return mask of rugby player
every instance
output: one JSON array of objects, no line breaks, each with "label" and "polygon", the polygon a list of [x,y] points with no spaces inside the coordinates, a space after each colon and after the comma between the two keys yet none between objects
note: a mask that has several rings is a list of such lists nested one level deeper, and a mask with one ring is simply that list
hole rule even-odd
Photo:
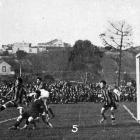
[{"label": "rugby player", "polygon": [[109,108],[111,112],[111,114],[110,118],[111,116],[112,125],[115,125],[115,119],[114,110],[117,109],[116,103],[115,102],[115,98],[113,92],[111,92],[108,88],[106,84],[106,81],[102,80],[103,81],[100,81],[99,85],[101,89],[101,92],[103,99],[104,104],[103,105],[101,109],[102,120],[101,118],[100,123],[103,123],[106,119],[105,113]]},{"label": "rugby player", "polygon": [[22,105],[23,99],[24,98],[26,98],[26,92],[23,85],[23,81],[21,77],[18,77],[15,82],[15,86],[11,88],[11,89],[8,93],[8,95],[7,93],[5,97],[6,99],[9,94],[15,94],[12,96],[12,100],[9,101],[0,106],[0,112],[4,110],[8,107],[18,107]]}]

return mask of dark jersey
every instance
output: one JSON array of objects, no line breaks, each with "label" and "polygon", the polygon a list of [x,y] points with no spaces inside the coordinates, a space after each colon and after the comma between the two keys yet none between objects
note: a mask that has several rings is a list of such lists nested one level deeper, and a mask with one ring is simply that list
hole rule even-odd
[{"label": "dark jersey", "polygon": [[41,82],[34,87],[36,88],[34,89],[39,90],[43,88],[43,83]]},{"label": "dark jersey", "polygon": [[116,102],[115,101],[114,94],[106,88],[102,89],[101,88],[101,92],[103,97],[104,102],[108,104]]},{"label": "dark jersey", "polygon": [[17,104],[21,104],[24,96],[26,97],[26,91],[24,89],[23,85],[19,85],[14,87],[13,86],[14,95],[13,99]]},{"label": "dark jersey", "polygon": [[115,102],[115,98],[113,92],[112,92],[106,88],[102,89],[101,88],[101,93],[102,93],[104,104],[103,105],[103,109],[104,107],[106,111],[108,108],[114,107],[112,108],[117,109],[116,103]]},{"label": "dark jersey", "polygon": [[34,103],[33,101],[30,107],[24,111],[22,115],[23,119],[28,119],[29,117],[33,117],[35,119],[37,116],[38,118],[40,114],[42,114],[45,108],[44,103],[41,99],[37,99],[39,100],[35,100]]}]

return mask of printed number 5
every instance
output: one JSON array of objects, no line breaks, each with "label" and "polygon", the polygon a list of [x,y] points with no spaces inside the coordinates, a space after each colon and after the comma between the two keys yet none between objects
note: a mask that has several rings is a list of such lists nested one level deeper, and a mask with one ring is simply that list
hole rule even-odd
[{"label": "printed number 5", "polygon": [[76,133],[78,130],[78,125],[73,125],[72,132]]}]

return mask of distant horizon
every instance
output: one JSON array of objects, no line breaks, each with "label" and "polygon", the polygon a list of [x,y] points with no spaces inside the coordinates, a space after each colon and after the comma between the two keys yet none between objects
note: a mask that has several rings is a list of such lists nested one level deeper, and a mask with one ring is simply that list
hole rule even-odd
[{"label": "distant horizon", "polygon": [[[16,43],[31,43],[33,45],[37,45],[39,43],[47,43],[56,39],[58,38],[54,38],[54,39],[46,41],[38,42],[34,43],[36,42],[24,41],[25,40],[21,41],[16,41],[11,43],[1,44],[0,48],[2,45],[8,45]],[[77,40],[72,44],[68,42],[61,40],[63,39],[57,39],[60,40],[64,43],[67,43],[71,45],[72,47],[76,41],[81,40],[83,39],[79,39]],[[105,47],[102,43],[102,45],[93,44],[93,43],[90,39],[89,42],[90,40],[92,44],[98,47]],[[137,45],[131,46],[134,47],[140,47],[140,43],[139,45]],[[84,39],[87,40],[89,39]],[[127,47],[130,48],[131,48],[131,47]],[[114,48],[115,48],[115,47],[114,46]]]},{"label": "distant horizon", "polygon": [[78,40],[89,40],[95,45],[99,46],[103,46],[101,39],[99,38],[99,34],[104,33],[102,32],[106,31],[108,21],[116,22],[115,21],[125,20],[128,24],[132,26],[133,30],[133,38],[134,46],[140,46],[140,15],[139,17],[140,9],[140,0],[112,0],[95,0],[37,0],[0,0],[0,45],[11,44],[15,42],[30,42],[33,44],[50,41],[56,38],[61,40],[72,45]]}]

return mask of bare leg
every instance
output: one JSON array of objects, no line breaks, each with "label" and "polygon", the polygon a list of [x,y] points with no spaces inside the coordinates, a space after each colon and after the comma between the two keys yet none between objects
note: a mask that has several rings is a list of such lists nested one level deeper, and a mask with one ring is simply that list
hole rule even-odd
[{"label": "bare leg", "polygon": [[19,128],[19,126],[24,119],[22,115],[20,115],[17,119],[16,123],[12,126],[8,128],[11,130],[15,130]]},{"label": "bare leg", "polygon": [[42,116],[42,120],[46,125],[47,123],[47,127],[48,126],[51,128],[53,128],[52,124],[48,121],[47,116],[46,115],[48,114],[43,114]]},{"label": "bare leg", "polygon": [[15,107],[14,101],[9,101],[7,102],[3,105],[0,107],[0,112],[4,110],[9,107]]},{"label": "bare leg", "polygon": [[105,115],[106,110],[103,106],[101,110],[102,120],[101,118],[100,123],[102,123],[106,120],[106,116]]},{"label": "bare leg", "polygon": [[112,125],[115,125],[115,118],[114,111],[114,107],[111,107],[110,111],[111,109],[111,117]]}]

